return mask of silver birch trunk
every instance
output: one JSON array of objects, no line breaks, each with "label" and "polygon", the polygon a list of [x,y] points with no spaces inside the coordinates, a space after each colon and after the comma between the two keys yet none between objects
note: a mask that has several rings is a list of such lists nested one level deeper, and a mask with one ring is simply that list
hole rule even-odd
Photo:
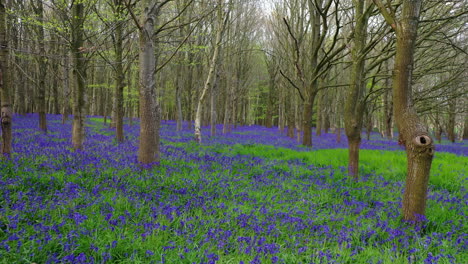
[{"label": "silver birch trunk", "polygon": [[201,122],[203,102],[205,98],[206,94],[208,90],[212,85],[212,81],[216,67],[216,63],[218,59],[219,51],[221,45],[223,30],[222,0],[218,0],[218,10],[217,14],[218,26],[216,33],[216,37],[213,55],[210,62],[210,66],[207,78],[205,82],[204,87],[198,100],[197,108],[196,112],[194,125],[195,127],[194,131],[195,139],[198,143],[202,143]]}]

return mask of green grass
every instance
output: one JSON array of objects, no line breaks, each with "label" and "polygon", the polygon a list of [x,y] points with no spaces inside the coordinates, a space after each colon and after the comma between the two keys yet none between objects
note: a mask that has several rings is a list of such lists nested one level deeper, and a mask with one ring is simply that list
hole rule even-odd
[{"label": "green grass", "polygon": [[[305,152],[301,152],[285,148],[281,148],[265,145],[237,145],[224,147],[216,146],[214,150],[223,153],[246,155],[278,160],[300,160],[308,164],[314,165],[318,167],[330,166],[336,170],[347,167],[348,153],[348,149],[324,149]],[[406,153],[401,151],[365,150],[360,150],[360,171],[361,175],[370,174],[382,175],[385,179],[395,181],[404,181],[406,176]],[[463,183],[466,176],[466,171],[468,167],[468,159],[463,156],[459,156],[449,153],[440,152],[435,154],[431,169],[430,183],[434,188],[445,189],[453,191],[459,190]],[[464,185],[465,189],[468,186]]]}]

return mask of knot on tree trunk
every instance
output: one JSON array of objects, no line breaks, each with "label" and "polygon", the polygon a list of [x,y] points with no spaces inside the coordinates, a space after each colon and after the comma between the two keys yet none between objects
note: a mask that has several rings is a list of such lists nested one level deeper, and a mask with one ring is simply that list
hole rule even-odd
[{"label": "knot on tree trunk", "polygon": [[424,134],[420,134],[415,136],[414,136],[412,141],[414,148],[414,149],[421,153],[426,153],[431,156],[434,154],[434,149],[433,140],[428,135]]},{"label": "knot on tree trunk", "polygon": [[11,123],[11,114],[7,107],[4,106],[1,112],[1,122],[3,125],[7,125]]},{"label": "knot on tree trunk", "polygon": [[431,144],[432,143],[432,139],[429,136],[425,135],[418,135],[420,136],[416,136],[413,140],[416,145],[421,146],[426,146]]},{"label": "knot on tree trunk", "polygon": [[7,117],[3,117],[2,116],[1,121],[3,125],[7,125],[11,123],[11,118]]}]

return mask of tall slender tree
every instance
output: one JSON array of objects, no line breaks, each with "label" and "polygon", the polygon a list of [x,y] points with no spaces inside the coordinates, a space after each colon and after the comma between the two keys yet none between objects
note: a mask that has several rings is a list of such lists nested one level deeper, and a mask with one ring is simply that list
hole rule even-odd
[{"label": "tall slender tree", "polygon": [[6,1],[0,0],[0,92],[1,114],[2,146],[2,155],[7,158],[11,154],[12,148],[12,109],[10,95],[10,82],[9,78],[10,76],[8,64],[9,51],[8,32],[7,22]]},{"label": "tall slender tree", "polygon": [[85,5],[84,1],[75,1],[72,6],[71,29],[71,35],[72,39],[71,44],[71,48],[73,68],[73,111],[72,144],[74,149],[78,150],[83,148],[84,138],[84,127],[86,103],[85,97],[87,76],[86,65],[86,58],[84,55],[85,50],[84,45],[85,34],[84,32],[85,10]]},{"label": "tall slender tree", "polygon": [[345,105],[345,130],[348,140],[348,148],[349,152],[348,157],[348,175],[356,180],[358,179],[359,157],[359,151],[361,140],[361,136],[363,121],[363,116],[366,104],[364,96],[366,87],[365,76],[366,43],[367,39],[366,33],[370,8],[366,8],[364,0],[354,0],[355,20],[353,45],[351,54],[353,62],[350,84]]},{"label": "tall slender tree", "polygon": [[125,85],[125,74],[123,62],[123,55],[124,51],[123,42],[124,37],[125,13],[125,8],[123,0],[113,0],[113,10],[114,16],[116,20],[115,25],[115,29],[113,39],[115,58],[115,64],[114,71],[115,75],[114,77],[115,81],[114,102],[115,103],[114,108],[115,113],[114,113],[112,121],[115,122],[116,134],[116,138],[117,142],[123,142],[124,140],[123,122],[124,110],[124,97],[123,92]]},{"label": "tall slender tree", "polygon": [[36,58],[39,77],[36,83],[38,88],[37,95],[37,100],[36,107],[38,111],[39,115],[39,127],[42,132],[47,133],[47,129],[46,110],[47,107],[46,102],[46,91],[47,69],[47,59],[46,55],[45,44],[44,19],[44,9],[42,0],[32,0],[31,3],[34,13],[38,20],[38,24],[35,28],[40,56]]},{"label": "tall slender tree", "polygon": [[202,139],[201,127],[202,111],[203,104],[206,94],[213,84],[213,79],[215,75],[222,38],[225,25],[228,17],[227,15],[225,20],[223,9],[223,0],[218,0],[217,15],[216,31],[216,36],[214,44],[213,53],[212,58],[211,56],[210,66],[203,89],[199,98],[198,99],[197,107],[194,124],[195,128],[194,134],[196,142],[201,143]]}]

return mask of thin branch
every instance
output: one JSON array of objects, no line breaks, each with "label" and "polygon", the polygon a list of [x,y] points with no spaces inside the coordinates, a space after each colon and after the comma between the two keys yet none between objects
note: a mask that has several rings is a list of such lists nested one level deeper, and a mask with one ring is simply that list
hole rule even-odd
[{"label": "thin branch", "polygon": [[389,24],[395,31],[396,29],[396,23],[394,14],[391,14],[383,4],[381,1],[382,0],[374,0],[372,1],[376,4],[384,18],[388,25]]},{"label": "thin branch", "polygon": [[297,73],[297,74],[301,81],[304,86],[305,83],[303,75],[299,62],[300,56],[300,48],[299,43],[297,39],[294,35],[290,26],[286,18],[283,18],[283,20],[286,26],[290,36],[292,37],[295,45],[295,55],[294,63]]},{"label": "thin branch", "polygon": [[162,69],[171,61],[178,52],[182,46],[186,43],[189,38],[200,23],[202,20],[200,19],[197,23],[191,30],[184,39],[178,46],[176,49],[166,61],[159,67],[155,70],[155,73],[159,72]]},{"label": "thin branch", "polygon": [[142,31],[143,29],[142,25],[140,25],[140,23],[138,19],[134,13],[131,6],[131,0],[128,0],[125,4],[135,24],[139,31]]},{"label": "thin branch", "polygon": [[305,100],[303,96],[300,89],[289,77],[284,74],[282,70],[280,70],[280,74],[296,89],[297,89],[302,100],[302,101],[306,101]]},{"label": "thin branch", "polygon": [[465,10],[461,12],[452,16],[451,16],[440,18],[433,19],[423,20],[418,21],[421,23],[429,23],[441,21],[451,20],[457,18],[466,14],[468,14],[468,10]]},{"label": "thin branch", "polygon": [[[192,1],[188,2],[186,6],[181,10],[177,16],[175,16],[171,19],[167,21],[162,25],[155,31],[154,35],[158,35],[161,32],[165,30],[166,30],[166,26],[174,21],[178,18],[179,18],[182,13],[184,13],[193,2],[195,0],[190,0]],[[178,24],[177,28],[179,26]]]},{"label": "thin branch", "polygon": [[11,62],[12,63],[13,63],[15,67],[21,71],[26,78],[34,84],[37,85],[37,84],[36,80],[32,77],[25,71],[21,68],[21,66],[17,64],[14,60],[10,60]]}]

